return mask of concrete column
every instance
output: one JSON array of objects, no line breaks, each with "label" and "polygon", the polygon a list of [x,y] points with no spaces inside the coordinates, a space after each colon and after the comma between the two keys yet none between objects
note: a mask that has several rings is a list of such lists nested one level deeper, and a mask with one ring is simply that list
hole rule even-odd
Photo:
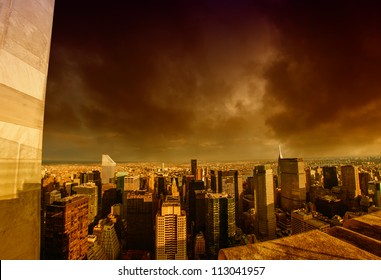
[{"label": "concrete column", "polygon": [[44,107],[54,5],[54,0],[0,0],[0,241],[0,259],[40,259],[40,199],[42,140],[44,113]]}]

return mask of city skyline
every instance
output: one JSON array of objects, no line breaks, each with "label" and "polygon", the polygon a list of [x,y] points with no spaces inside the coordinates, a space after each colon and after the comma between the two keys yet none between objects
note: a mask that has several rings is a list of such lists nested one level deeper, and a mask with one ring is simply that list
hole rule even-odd
[{"label": "city skyline", "polygon": [[102,1],[70,1],[56,1],[55,8],[46,98],[42,160],[47,161],[99,161],[99,154],[108,154],[116,161],[186,161],[191,158],[202,160],[228,160],[273,159],[277,157],[279,143],[287,156],[304,157],[378,155],[381,138],[377,132],[381,99],[378,90],[380,86],[381,35],[377,27],[380,23],[380,4],[375,2],[334,1],[313,3],[298,1],[196,1],[189,2],[167,1],[159,4],[149,1],[141,1],[137,4],[118,1],[105,5]]}]

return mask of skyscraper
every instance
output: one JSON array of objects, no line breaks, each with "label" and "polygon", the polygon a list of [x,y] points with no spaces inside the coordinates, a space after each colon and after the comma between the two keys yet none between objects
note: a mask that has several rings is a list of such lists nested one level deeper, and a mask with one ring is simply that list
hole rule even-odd
[{"label": "skyscraper", "polygon": [[153,205],[152,194],[144,191],[136,191],[134,192],[128,192],[126,199],[126,218],[127,226],[126,239],[127,243],[126,245],[127,249],[141,249],[153,251],[154,249],[154,235],[153,212]]},{"label": "skyscraper", "polygon": [[206,238],[208,250],[209,257],[215,259],[217,258],[220,249],[229,247],[233,242],[235,234],[235,199],[228,194],[218,193],[207,193],[207,213]]},{"label": "skyscraper", "polygon": [[124,191],[135,191],[140,189],[140,177],[138,176],[125,176],[124,179]]},{"label": "skyscraper", "polygon": [[186,215],[185,211],[181,210],[179,197],[166,196],[166,201],[162,204],[161,211],[156,216],[156,260],[183,260],[187,259],[187,252]]},{"label": "skyscraper", "polygon": [[66,197],[54,202],[46,207],[45,246],[45,259],[62,260],[76,260],[85,259],[87,255],[88,243],[87,245],[88,225],[88,196],[74,195],[72,196]]},{"label": "skyscraper", "polygon": [[96,183],[86,183],[79,186],[75,186],[73,187],[73,191],[77,194],[85,195],[88,196],[88,217],[89,223],[93,223],[94,219],[98,212],[98,187],[94,184]]},{"label": "skyscraper", "polygon": [[[196,191],[204,190],[205,188],[204,182],[200,180],[196,181],[192,179],[189,183],[188,186],[187,191],[188,193],[187,198],[187,208],[188,220],[189,228],[191,228],[191,224],[196,222],[196,217],[197,219],[196,212]],[[192,233],[196,233],[198,232],[194,232]],[[194,230],[196,230],[195,227]]]},{"label": "skyscraper", "polygon": [[197,175],[197,159],[192,159],[191,162],[191,175],[195,176],[193,177],[196,181]]},{"label": "skyscraper", "polygon": [[336,168],[335,166],[323,166],[323,184],[325,189],[332,189],[332,187],[337,187],[338,185],[338,179],[337,175]]},{"label": "skyscraper", "polygon": [[368,195],[368,184],[371,179],[370,173],[366,172],[359,172],[359,181],[361,193],[363,195]]},{"label": "skyscraper", "polygon": [[278,161],[278,176],[279,184],[281,188],[281,208],[286,211],[290,211],[301,208],[306,201],[306,179],[304,167],[304,163],[303,159],[295,158],[283,158],[280,153]]},{"label": "skyscraper", "polygon": [[355,198],[361,194],[358,168],[352,165],[344,165],[346,166],[341,166],[341,171],[342,189],[345,195],[345,200],[348,206],[349,207],[350,207],[354,206],[354,202]]},{"label": "skyscraper", "polygon": [[102,219],[98,221],[98,224],[94,227],[93,232],[96,237],[97,237],[98,241],[101,245],[106,255],[108,260],[114,260],[118,258],[120,253],[120,243],[118,239],[114,224],[110,219],[106,218],[107,219]]},{"label": "skyscraper", "polygon": [[243,213],[242,208],[242,200],[240,197],[243,191],[243,187],[242,176],[240,176],[238,170],[221,171],[221,169],[218,173],[218,182],[217,180],[218,193],[225,193],[231,196],[235,201],[235,220],[237,223],[240,221],[242,213]]},{"label": "skyscraper", "polygon": [[271,166],[265,166],[256,166],[254,170],[254,181],[256,208],[256,234],[258,239],[265,240],[274,239],[276,236],[276,225],[275,212],[274,197],[273,174]]},{"label": "skyscraper", "polygon": [[206,213],[207,209],[206,198],[207,192],[204,190],[195,190],[195,210],[194,233],[198,234],[201,231],[205,233],[206,229]]},{"label": "skyscraper", "polygon": [[5,0],[0,0],[0,207],[1,231],[0,259],[40,259],[40,226],[41,164],[45,97],[54,6],[54,0],[9,1]]},{"label": "skyscraper", "polygon": [[114,178],[116,169],[116,164],[111,158],[109,155],[102,155],[102,184],[106,184],[110,182],[110,179]]}]

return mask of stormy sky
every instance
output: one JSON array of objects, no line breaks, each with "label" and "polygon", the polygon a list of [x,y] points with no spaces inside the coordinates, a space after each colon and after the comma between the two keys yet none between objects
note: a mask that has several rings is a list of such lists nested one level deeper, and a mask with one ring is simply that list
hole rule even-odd
[{"label": "stormy sky", "polygon": [[282,145],[283,155],[289,157],[306,157],[380,155],[381,141],[381,6],[378,1],[310,1],[254,0],[132,1],[56,0],[46,98],[43,160],[85,160],[100,161],[102,154],[108,154],[116,161],[185,161],[195,158],[202,160],[224,160],[277,159],[278,145]]}]

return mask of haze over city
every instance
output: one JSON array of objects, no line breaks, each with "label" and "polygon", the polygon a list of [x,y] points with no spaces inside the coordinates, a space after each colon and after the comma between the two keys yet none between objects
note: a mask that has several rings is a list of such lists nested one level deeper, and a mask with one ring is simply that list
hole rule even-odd
[{"label": "haze over city", "polygon": [[380,118],[380,76],[381,44],[379,3],[375,1],[238,1],[143,1],[136,2],[114,1],[106,5],[101,1],[56,1],[47,88],[43,140],[43,161],[89,160],[98,162],[100,153],[110,154],[115,161],[156,161],[187,160],[195,157],[201,160],[231,160],[276,159],[280,143],[286,156],[304,157],[378,155],[381,138],[377,131]]}]

